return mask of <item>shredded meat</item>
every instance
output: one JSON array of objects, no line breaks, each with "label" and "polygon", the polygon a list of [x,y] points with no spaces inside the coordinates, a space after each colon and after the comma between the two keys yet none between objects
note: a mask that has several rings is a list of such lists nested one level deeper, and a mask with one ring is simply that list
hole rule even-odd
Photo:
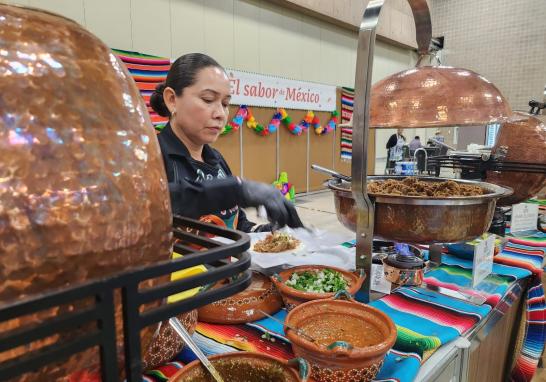
[{"label": "shredded meat", "polygon": [[371,181],[367,186],[368,193],[372,194],[395,195],[414,196],[437,197],[472,196],[482,195],[486,193],[480,186],[464,184],[449,180],[440,182],[422,181],[414,177],[409,177],[402,180],[389,179],[382,181]]},{"label": "shredded meat", "polygon": [[267,235],[265,239],[258,241],[254,246],[254,251],[258,252],[262,252],[275,253],[295,249],[301,242],[290,235],[285,233],[275,232],[275,233]]}]

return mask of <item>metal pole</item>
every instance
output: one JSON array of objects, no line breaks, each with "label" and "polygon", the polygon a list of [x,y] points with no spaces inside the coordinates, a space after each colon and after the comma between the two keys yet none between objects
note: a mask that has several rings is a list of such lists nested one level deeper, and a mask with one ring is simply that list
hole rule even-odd
[{"label": "metal pole", "polygon": [[[353,127],[352,176],[352,190],[356,203],[358,213],[356,235],[356,268],[365,270],[367,276],[356,298],[367,303],[370,298],[370,288],[374,218],[374,206],[367,193],[367,152],[370,123],[370,99],[374,49],[378,19],[385,0],[371,0],[367,4],[359,30],[355,82],[355,94],[353,116]],[[408,0],[413,12],[416,25],[418,51],[420,55],[428,54],[429,47],[432,33],[429,10],[426,0]]]}]

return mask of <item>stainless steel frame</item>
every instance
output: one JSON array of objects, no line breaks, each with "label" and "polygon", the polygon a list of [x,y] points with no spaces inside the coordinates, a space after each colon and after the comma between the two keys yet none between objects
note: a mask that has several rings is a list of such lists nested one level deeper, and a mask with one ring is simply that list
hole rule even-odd
[{"label": "stainless steel frame", "polygon": [[[385,0],[371,0],[366,7],[359,30],[355,82],[355,98],[353,114],[353,141],[352,164],[352,190],[358,210],[356,237],[356,269],[363,269],[371,275],[372,247],[374,224],[374,206],[366,192],[367,176],[367,147],[369,134],[370,114],[370,100],[373,59],[378,19]],[[432,31],[429,8],[425,0],[408,0],[412,10],[416,25],[416,33],[418,48],[418,52],[421,56],[428,54]],[[370,300],[370,277],[367,277],[358,295],[365,300]]]}]

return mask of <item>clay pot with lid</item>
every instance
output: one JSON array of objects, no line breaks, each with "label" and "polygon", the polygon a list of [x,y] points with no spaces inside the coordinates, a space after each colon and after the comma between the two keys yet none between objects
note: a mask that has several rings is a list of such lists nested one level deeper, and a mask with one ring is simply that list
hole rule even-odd
[{"label": "clay pot with lid", "polygon": [[290,268],[283,271],[278,274],[271,277],[271,279],[280,293],[287,311],[290,311],[300,304],[310,301],[320,299],[326,299],[334,297],[335,293],[317,293],[301,291],[286,285],[286,281],[288,281],[294,273],[301,273],[306,271],[317,272],[321,270],[328,269],[341,273],[348,285],[347,292],[352,295],[356,294],[362,285],[366,276],[363,272],[358,274],[336,267],[317,265],[304,265]]},{"label": "clay pot with lid", "polygon": [[[294,354],[307,360],[311,367],[311,377],[318,382],[371,381],[377,374],[383,364],[384,358],[396,341],[397,331],[393,322],[386,314],[375,308],[352,300],[347,301],[333,298],[307,302],[294,308],[287,316],[284,329],[287,337],[291,343]],[[342,333],[343,329],[350,331],[357,341],[368,341],[367,337],[373,331],[375,341],[370,341],[370,346],[361,346],[354,340],[346,341],[342,335],[332,335],[332,339],[326,339],[328,329],[337,334]],[[355,330],[346,325],[358,322],[364,324],[367,329]],[[304,331],[304,335],[298,333],[298,329]]]}]

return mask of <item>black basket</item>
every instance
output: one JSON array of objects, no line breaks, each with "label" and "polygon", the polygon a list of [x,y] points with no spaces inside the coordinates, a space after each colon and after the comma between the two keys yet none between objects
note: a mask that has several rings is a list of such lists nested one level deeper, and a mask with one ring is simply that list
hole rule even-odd
[{"label": "black basket", "polygon": [[[173,234],[185,244],[175,244],[175,250],[185,257],[139,268],[103,279],[91,281],[74,287],[15,302],[0,309],[0,322],[2,322],[86,299],[93,299],[94,305],[64,313],[35,325],[22,327],[0,334],[0,353],[61,333],[95,323],[96,329],[73,335],[70,339],[57,342],[0,364],[0,380],[11,379],[25,373],[35,371],[48,364],[59,361],[97,345],[100,350],[101,376],[103,382],[119,381],[117,352],[114,295],[117,290],[121,290],[123,309],[123,325],[126,375],[128,382],[142,382],[140,331],[145,327],[199,307],[230,296],[247,288],[251,283],[250,256],[246,251],[250,245],[250,239],[246,234],[181,217],[175,217]],[[143,290],[138,287],[143,281],[169,275],[173,272],[204,263],[209,269],[204,273]],[[156,301],[163,301],[169,296],[187,290],[217,282],[230,277],[230,282],[218,288],[209,289],[190,298],[139,312],[140,306]],[[181,226],[226,239],[221,242],[191,233]],[[206,250],[195,249],[190,245],[203,246]],[[236,257],[238,261],[230,262],[231,257]]]}]

